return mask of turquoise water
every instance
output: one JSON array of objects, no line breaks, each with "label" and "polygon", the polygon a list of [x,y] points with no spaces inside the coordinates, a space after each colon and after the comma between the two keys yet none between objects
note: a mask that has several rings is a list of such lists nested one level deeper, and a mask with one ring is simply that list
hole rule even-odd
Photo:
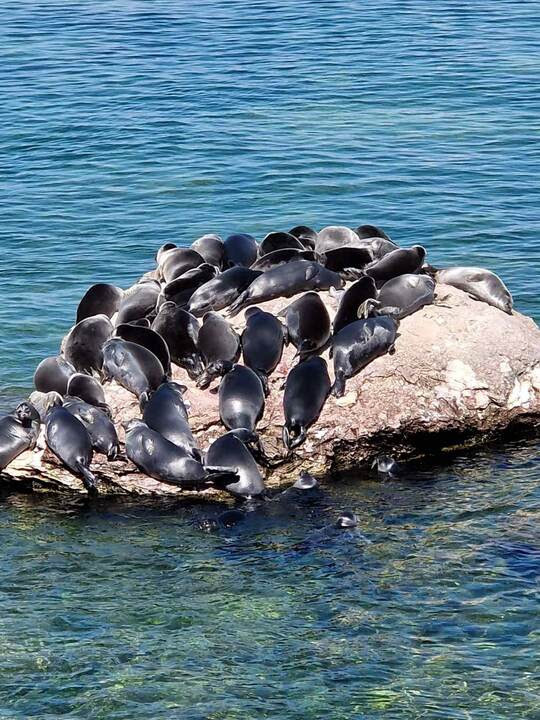
[{"label": "turquoise water", "polygon": [[[538,188],[540,93],[537,3],[533,2],[259,2],[0,2],[2,110],[0,153],[0,405],[6,407],[29,391],[36,362],[54,352],[73,318],[77,300],[90,283],[105,280],[126,286],[151,266],[155,249],[166,240],[187,244],[204,232],[248,231],[256,236],[301,223],[319,227],[332,223],[381,225],[399,244],[426,244],[433,264],[459,263],[487,265],[506,280],[518,309],[539,319],[540,221]],[[122,507],[61,511],[8,497],[0,509],[2,600],[0,715],[6,718],[474,718],[534,718],[539,706],[537,605],[540,560],[537,444],[524,442],[458,458],[453,465],[412,470],[403,481],[382,483],[357,478],[331,486],[323,498],[306,508],[272,506],[237,529],[206,533],[198,527],[208,510],[198,506],[157,511]],[[318,531],[346,507],[361,514],[361,536]]]}]

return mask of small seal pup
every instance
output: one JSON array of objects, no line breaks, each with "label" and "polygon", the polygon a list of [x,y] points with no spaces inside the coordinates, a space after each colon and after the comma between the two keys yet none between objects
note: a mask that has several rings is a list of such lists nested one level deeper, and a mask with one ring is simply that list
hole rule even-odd
[{"label": "small seal pup", "polygon": [[216,482],[223,483],[233,483],[239,480],[235,468],[213,467],[208,462],[204,465],[182,449],[165,438],[159,433],[151,429],[142,420],[134,419],[123,424],[125,431],[125,447],[127,456],[142,472],[159,481],[179,487],[185,490],[204,490]]},{"label": "small seal pup", "polygon": [[165,382],[153,393],[144,409],[143,420],[151,429],[159,433],[166,439],[180,448],[187,454],[201,462],[201,455],[198,444],[193,435],[189,424],[187,410],[183,398],[186,387],[172,381]]},{"label": "small seal pup", "polygon": [[97,315],[82,320],[69,331],[64,343],[64,355],[77,371],[90,374],[94,371],[98,373],[101,371],[103,360],[102,347],[114,333],[114,328],[109,318],[105,315]]},{"label": "small seal pup", "polygon": [[256,307],[250,307],[245,312],[246,325],[241,337],[241,343],[245,367],[251,368],[258,376],[262,383],[265,395],[268,396],[269,392],[268,377],[275,370],[281,359],[284,345],[288,342],[288,335],[284,326],[275,316]]},{"label": "small seal pup", "polygon": [[316,422],[323,408],[330,391],[331,383],[328,373],[326,361],[317,355],[300,363],[291,369],[286,380],[283,402],[285,421],[282,433],[283,442],[288,451],[305,442],[307,431],[312,424]]},{"label": "small seal pup", "polygon": [[392,353],[397,334],[398,322],[392,317],[386,316],[370,317],[348,324],[333,337],[332,345],[330,354],[333,359],[335,380],[332,390],[333,395],[338,398],[344,395],[346,380],[354,376],[376,358],[387,353]]},{"label": "small seal pup", "polygon": [[171,359],[173,363],[185,369],[191,379],[197,379],[203,370],[203,365],[197,345],[200,327],[199,322],[192,314],[170,302],[166,302],[161,307],[152,325],[152,329],[164,339],[168,347]]},{"label": "small seal pup", "polygon": [[216,312],[209,312],[204,315],[202,326],[199,331],[197,346],[204,363],[204,370],[198,378],[197,385],[202,389],[207,388],[215,378],[222,376],[229,371],[240,356],[241,348],[241,342],[240,337],[230,324]]},{"label": "small seal pup", "polygon": [[142,409],[148,400],[151,393],[159,387],[167,379],[161,363],[155,355],[146,348],[131,342],[125,341],[120,338],[112,338],[103,346],[103,372],[105,381],[114,379],[123,387],[138,397]]},{"label": "small seal pup", "polygon": [[27,450],[34,450],[40,430],[40,417],[36,408],[30,402],[26,401],[19,404],[13,412],[0,419],[0,471],[4,470],[14,459]]},{"label": "small seal pup", "polygon": [[304,358],[309,355],[322,351],[330,338],[331,330],[330,318],[324,303],[316,292],[307,292],[282,310],[278,315],[284,318],[290,342],[297,348],[297,357]]},{"label": "small seal pup", "polygon": [[435,271],[436,282],[453,286],[469,294],[473,299],[482,301],[508,314],[512,314],[513,300],[509,291],[500,278],[494,273],[483,268],[473,267],[456,267]]},{"label": "small seal pup", "polygon": [[211,444],[206,454],[206,463],[210,465],[216,465],[229,468],[237,473],[238,479],[234,482],[221,479],[214,481],[214,485],[240,499],[248,500],[265,496],[265,485],[260,471],[251,453],[246,447],[245,442],[251,442],[251,435],[247,429],[237,429],[229,432],[221,436]]},{"label": "small seal pup", "polygon": [[62,396],[66,394],[69,380],[76,372],[76,368],[62,356],[52,356],[41,361],[35,371],[33,380],[36,390],[45,393],[54,391],[58,393]]},{"label": "small seal pup", "polygon": [[338,309],[333,321],[333,331],[334,335],[347,325],[358,320],[358,313],[359,309],[366,301],[377,297],[377,292],[375,282],[370,276],[364,276],[349,286],[342,295],[339,304]]},{"label": "small seal pup", "polygon": [[63,403],[63,407],[80,421],[86,429],[90,437],[93,449],[97,452],[107,456],[108,460],[114,460],[119,452],[119,442],[115,427],[105,412],[98,408],[85,402],[79,398],[66,396]]},{"label": "small seal pup", "polygon": [[258,245],[255,239],[250,235],[246,233],[236,233],[228,236],[224,242],[225,252],[225,263],[229,268],[235,266],[242,266],[248,268],[255,262],[258,254]]},{"label": "small seal pup", "polygon": [[110,318],[117,312],[124,295],[124,291],[116,286],[105,283],[98,283],[90,287],[82,298],[77,308],[76,323],[89,317],[103,314]]},{"label": "small seal pup", "polygon": [[263,273],[259,270],[255,270],[240,266],[236,266],[226,270],[218,276],[205,283],[194,292],[190,299],[188,307],[189,312],[198,317],[210,311],[223,309],[231,304],[258,277]]},{"label": "small seal pup", "polygon": [[60,404],[53,404],[47,412],[45,420],[45,437],[47,446],[62,462],[71,473],[82,479],[83,484],[89,494],[97,494],[97,481],[90,469],[93,456],[92,442],[89,434],[82,422]]}]

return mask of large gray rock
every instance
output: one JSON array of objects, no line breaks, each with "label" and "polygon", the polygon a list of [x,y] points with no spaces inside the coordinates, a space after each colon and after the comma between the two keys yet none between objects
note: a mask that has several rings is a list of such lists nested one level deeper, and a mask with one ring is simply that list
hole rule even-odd
[{"label": "large gray rock", "polygon": [[[381,356],[348,383],[345,396],[339,399],[329,398],[317,423],[309,430],[307,441],[287,458],[281,441],[283,385],[295,351],[292,346],[285,349],[282,361],[270,379],[271,391],[260,427],[261,437],[268,453],[278,465],[268,473],[268,486],[283,486],[295,480],[302,469],[320,474],[357,466],[383,453],[400,458],[438,453],[443,449],[484,441],[510,428],[536,430],[540,425],[540,331],[533,320],[516,313],[510,316],[451,287],[438,285],[436,304],[424,308],[401,322],[394,355]],[[84,492],[81,482],[63,469],[46,449],[23,454],[4,472],[4,479],[38,488]],[[100,479],[102,493],[152,496],[191,495],[142,475],[127,461],[110,462],[96,455],[93,468]],[[182,369],[175,368],[173,376],[188,387],[186,397],[191,406],[190,422],[203,450],[224,431],[219,422],[217,394],[198,390]],[[140,415],[136,399],[114,383],[106,388],[106,393],[117,423]],[[259,305],[276,313],[293,299],[280,299]],[[331,314],[335,313],[336,303],[327,293],[321,293]],[[244,324],[242,314],[232,323],[240,330]],[[203,494],[212,496],[216,493],[211,490]]]}]

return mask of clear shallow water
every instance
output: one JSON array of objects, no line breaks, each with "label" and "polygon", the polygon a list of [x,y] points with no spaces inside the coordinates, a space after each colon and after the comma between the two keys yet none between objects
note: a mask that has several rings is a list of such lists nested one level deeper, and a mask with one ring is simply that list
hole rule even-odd
[{"label": "clear shallow water", "polygon": [[[151,266],[155,249],[166,240],[187,244],[204,232],[250,231],[257,236],[297,224],[379,224],[400,244],[424,243],[434,264],[482,264],[500,273],[515,296],[516,308],[539,319],[540,222],[538,185],[540,94],[537,3],[357,2],[234,3],[205,0],[197,4],[153,2],[0,2],[3,105],[0,151],[0,405],[7,406],[28,392],[37,361],[55,352],[74,315],[77,300],[91,282],[110,281],[126,286]],[[72,516],[8,502],[2,509],[4,603],[0,683],[4,717],[211,718],[258,717],[533,717],[538,708],[538,635],[532,619],[538,587],[538,446],[528,443],[471,457],[403,483],[349,483],[330,488],[325,504],[288,515],[258,519],[229,534],[208,535],[196,529],[197,512],[177,509],[164,513],[102,509]],[[297,552],[292,549],[346,506],[358,510],[369,543],[340,535]]]}]

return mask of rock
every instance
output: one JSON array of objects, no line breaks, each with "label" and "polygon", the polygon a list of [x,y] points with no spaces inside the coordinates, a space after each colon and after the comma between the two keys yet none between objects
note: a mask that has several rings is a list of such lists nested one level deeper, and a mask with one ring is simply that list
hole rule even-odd
[{"label": "rock", "polygon": [[[283,385],[295,351],[292,345],[285,349],[282,360],[270,379],[270,391],[263,419],[259,425],[261,438],[269,456],[278,464],[266,475],[269,487],[279,487],[294,483],[301,471],[323,475],[371,462],[376,455],[389,454],[399,460],[484,441],[512,427],[536,431],[540,426],[540,331],[533,320],[516,312],[510,316],[451,287],[438,285],[436,302],[401,321],[395,354],[380,357],[347,383],[346,393],[341,399],[329,398],[317,423],[309,430],[307,441],[286,458],[281,438]],[[82,483],[62,468],[48,450],[23,453],[3,474],[3,479],[30,488],[84,493]],[[122,457],[110,463],[103,456],[95,455],[92,467],[101,482],[101,493],[137,496],[194,496],[144,476]],[[174,366],[174,378],[188,387],[185,397],[190,405],[190,424],[203,450],[224,431],[219,422],[217,394],[197,389],[184,371]],[[141,416],[136,398],[114,383],[106,387],[106,395],[123,441],[122,421]],[[289,297],[260,304],[261,308],[276,313],[292,301]],[[333,318],[337,302],[326,292],[321,294]],[[242,313],[231,322],[241,332],[244,319]],[[201,495],[216,496],[217,491],[209,490]]]}]

